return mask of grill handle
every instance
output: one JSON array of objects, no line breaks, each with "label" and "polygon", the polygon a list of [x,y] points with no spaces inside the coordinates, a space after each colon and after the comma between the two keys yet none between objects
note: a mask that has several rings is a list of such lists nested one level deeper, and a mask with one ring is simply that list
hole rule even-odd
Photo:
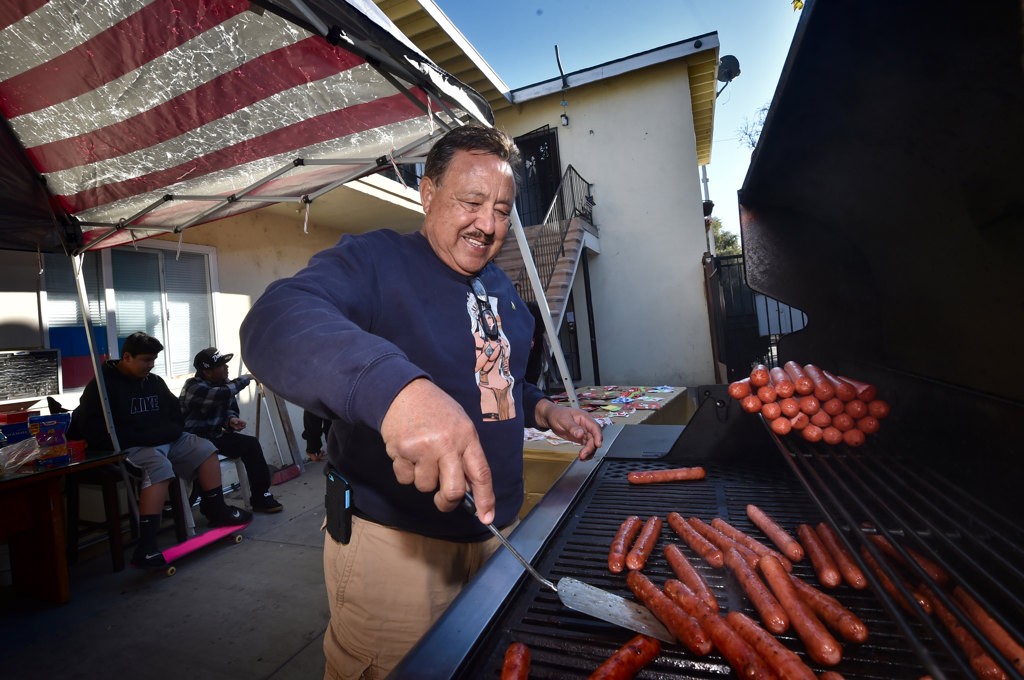
[{"label": "grill handle", "polygon": [[[485,525],[488,529],[500,542],[504,547],[510,551],[529,573],[534,579],[554,592],[558,592],[556,586],[549,580],[545,578],[538,572],[533,567],[518,551],[493,523]],[[476,506],[471,494],[467,491],[464,496],[462,501],[461,506],[472,515],[476,516]]]}]

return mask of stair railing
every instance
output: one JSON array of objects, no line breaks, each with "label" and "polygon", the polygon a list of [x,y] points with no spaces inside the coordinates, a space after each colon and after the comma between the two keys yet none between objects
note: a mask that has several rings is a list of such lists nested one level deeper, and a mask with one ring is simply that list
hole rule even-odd
[{"label": "stair railing", "polygon": [[[542,224],[525,227],[526,236],[539,278],[546,290],[552,279],[559,259],[564,255],[566,238],[571,220],[578,216],[585,220],[585,228],[596,235],[597,231],[593,223],[593,208],[596,203],[592,195],[592,186],[572,166],[568,165]],[[524,269],[517,278],[516,284],[522,298],[528,302],[537,301]]]}]

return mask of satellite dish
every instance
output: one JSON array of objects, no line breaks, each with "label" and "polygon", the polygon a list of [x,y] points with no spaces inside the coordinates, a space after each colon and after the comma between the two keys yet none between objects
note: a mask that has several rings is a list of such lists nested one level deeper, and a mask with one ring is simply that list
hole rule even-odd
[{"label": "satellite dish", "polygon": [[728,83],[741,74],[740,66],[737,58],[732,55],[725,55],[720,59],[717,80],[724,83]]}]

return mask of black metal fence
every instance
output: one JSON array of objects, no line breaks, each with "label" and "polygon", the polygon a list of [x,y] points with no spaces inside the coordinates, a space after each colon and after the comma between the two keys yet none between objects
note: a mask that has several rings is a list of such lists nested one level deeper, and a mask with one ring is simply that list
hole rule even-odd
[{"label": "black metal fence", "polygon": [[777,343],[783,335],[801,330],[806,324],[807,318],[805,313],[777,300],[755,292],[746,283],[742,255],[712,256],[707,272],[713,330],[718,361],[727,365],[727,381],[733,381],[745,377],[753,364],[762,363],[770,367],[778,365]]}]

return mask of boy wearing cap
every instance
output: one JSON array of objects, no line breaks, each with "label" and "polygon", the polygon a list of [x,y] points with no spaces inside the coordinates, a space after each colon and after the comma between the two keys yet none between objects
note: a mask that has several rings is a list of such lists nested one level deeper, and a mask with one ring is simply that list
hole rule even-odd
[{"label": "boy wearing cap", "polygon": [[[142,472],[141,490],[139,498],[140,538],[130,563],[139,567],[162,567],[167,564],[157,545],[160,518],[170,480],[176,476],[190,480],[197,472],[202,495],[200,509],[211,527],[242,524],[251,520],[251,514],[245,510],[225,505],[216,446],[208,440],[183,431],[182,414],[177,400],[160,377],[150,372],[163,345],[157,339],[142,332],[136,332],[125,338],[121,360],[109,360],[103,364],[102,369],[115,432],[127,463]],[[94,378],[86,387],[72,419],[92,450],[109,450],[114,447],[106,428],[97,383]]]},{"label": "boy wearing cap", "polygon": [[207,347],[194,357],[195,376],[187,380],[180,395],[180,406],[185,418],[184,430],[212,441],[222,455],[232,459],[241,458],[246,470],[252,494],[250,502],[254,511],[269,513],[279,512],[284,508],[269,491],[271,476],[260,444],[257,438],[239,433],[247,424],[240,417],[236,394],[250,384],[253,376],[246,374],[232,380],[228,380],[228,364],[234,354],[222,354],[216,347]]}]

